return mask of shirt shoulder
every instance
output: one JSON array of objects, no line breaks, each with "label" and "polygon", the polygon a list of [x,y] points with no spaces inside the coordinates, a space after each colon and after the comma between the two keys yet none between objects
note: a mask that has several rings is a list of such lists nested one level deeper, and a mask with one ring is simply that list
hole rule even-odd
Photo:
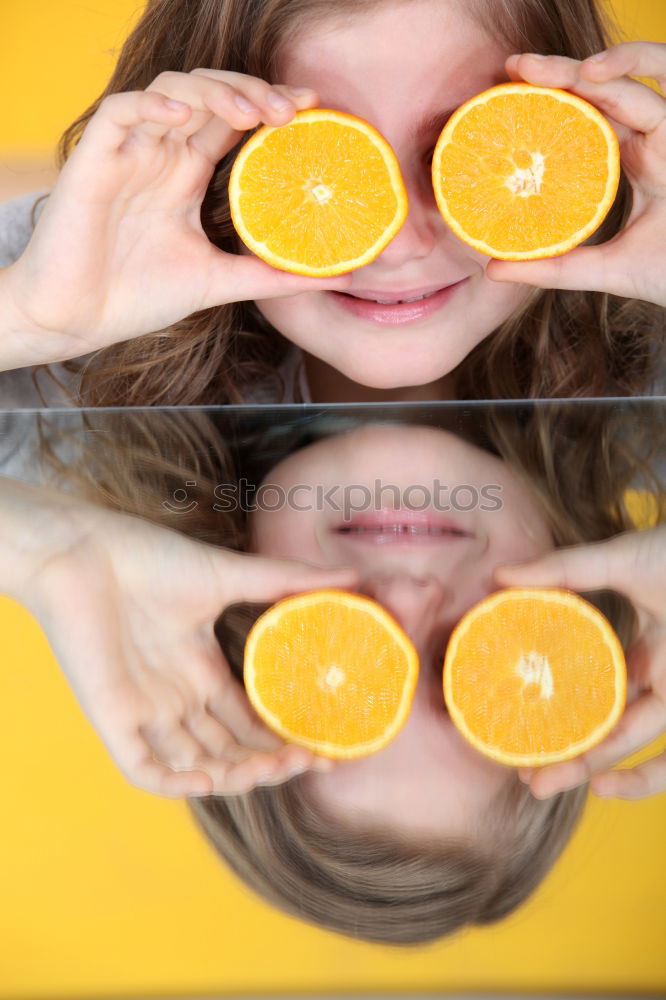
[{"label": "shirt shoulder", "polygon": [[37,219],[43,209],[48,191],[43,190],[21,195],[8,201],[0,203],[0,267],[5,267],[15,262],[21,255],[30,239]]}]

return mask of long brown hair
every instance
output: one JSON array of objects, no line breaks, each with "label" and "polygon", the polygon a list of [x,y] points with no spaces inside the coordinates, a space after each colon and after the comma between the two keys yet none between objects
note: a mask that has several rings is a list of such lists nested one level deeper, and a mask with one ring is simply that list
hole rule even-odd
[{"label": "long brown hair", "polygon": [[[537,887],[570,841],[586,800],[586,785],[539,802],[513,773],[484,813],[480,828],[465,839],[415,844],[386,830],[362,830],[321,808],[312,798],[306,776],[236,797],[213,796],[190,801],[193,815],[222,858],[249,887],[284,911],[335,931],[368,940],[402,944],[428,942],[470,924],[486,924],[502,918],[524,902]],[[248,534],[240,510],[215,511],[215,484],[237,482],[241,475],[257,484],[281,458],[315,439],[355,428],[369,419],[365,408],[342,407],[283,410],[278,423],[273,412],[176,410],[76,412],[41,416],[43,453],[66,484],[98,502],[158,522],[206,542],[244,549]],[[665,438],[660,411],[651,401],[628,401],[620,407],[589,400],[576,402],[465,407],[451,404],[373,408],[371,419],[445,427],[506,460],[541,504],[557,545],[594,541],[632,527],[624,496],[629,485],[651,486],[658,498],[665,492],[654,472],[663,462]],[[217,636],[235,673],[242,680],[243,640],[258,610],[239,606],[230,609],[218,620]],[[627,601],[609,592],[592,595],[627,645],[634,631],[634,614]],[[197,506],[186,514],[165,502],[188,479],[197,483],[188,496]],[[72,463],[77,438],[90,443]],[[62,438],[67,427],[73,427],[74,442]]]},{"label": "long brown hair", "polygon": [[[654,362],[664,337],[664,311],[646,303],[598,293],[535,290],[518,312],[473,350],[455,372],[458,399],[626,395],[648,391]],[[85,405],[208,405],[243,401],[246,392],[261,379],[275,379],[276,396],[282,389],[276,370],[289,346],[282,336],[268,324],[251,301],[201,311],[154,335],[144,336],[97,352],[80,373],[80,401]],[[280,51],[292,34],[320,18],[377,6],[387,0],[338,0],[333,7],[327,0],[152,0],[124,45],[114,73],[104,93],[64,134],[59,149],[63,163],[103,98],[113,92],[144,89],[165,70],[188,72],[198,67],[226,69],[274,80]],[[475,0],[472,9],[490,32],[503,38],[512,51],[532,51],[581,59],[606,47],[613,37],[598,0]],[[229,212],[227,186],[235,149],[218,164],[202,205],[202,225],[212,244],[233,253],[238,247]],[[623,176],[614,208],[594,240],[607,240],[619,231],[631,208],[631,189]],[[77,363],[69,362],[67,368],[78,372]]]}]

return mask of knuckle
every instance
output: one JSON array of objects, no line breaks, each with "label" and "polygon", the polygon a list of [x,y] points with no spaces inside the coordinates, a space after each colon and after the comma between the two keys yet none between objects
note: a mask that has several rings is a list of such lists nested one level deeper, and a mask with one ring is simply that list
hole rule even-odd
[{"label": "knuckle", "polygon": [[104,98],[100,105],[100,111],[104,111],[113,114],[127,103],[127,101],[133,97],[136,99],[138,95],[136,92],[119,92],[108,95]]}]

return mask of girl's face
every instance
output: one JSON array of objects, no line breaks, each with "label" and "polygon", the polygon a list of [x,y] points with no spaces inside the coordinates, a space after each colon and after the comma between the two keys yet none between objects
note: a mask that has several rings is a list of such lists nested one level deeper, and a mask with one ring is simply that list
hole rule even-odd
[{"label": "girl's face", "polygon": [[318,92],[321,106],[349,112],[369,121],[387,138],[398,158],[409,197],[410,211],[403,228],[374,262],[354,272],[348,292],[310,292],[258,302],[262,314],[288,339],[304,349],[311,381],[350,381],[379,389],[435,384],[432,398],[446,398],[444,379],[474,347],[507,318],[527,296],[526,286],[494,283],[484,273],[490,259],[466,246],[448,229],[438,211],[431,184],[431,151],[450,113],[476,93],[506,79],[504,61],[511,52],[484,31],[457,0],[395,0],[344,18],[334,16],[303,30],[282,52],[278,81],[294,86],[310,86]]},{"label": "girl's face", "polygon": [[553,541],[544,517],[524,485],[503,462],[446,432],[428,428],[378,425],[330,438],[298,451],[275,467],[267,478],[262,506],[252,513],[252,550],[268,556],[301,560],[324,567],[353,566],[360,570],[360,590],[383,604],[410,636],[418,651],[421,667],[413,706],[405,726],[385,749],[366,758],[338,763],[332,773],[306,775],[314,793],[329,810],[364,825],[384,825],[421,838],[469,833],[481,819],[493,796],[510,777],[512,770],[482,756],[461,738],[447,714],[442,695],[442,661],[448,637],[465,610],[494,590],[493,571],[500,563],[524,560],[553,548]]}]

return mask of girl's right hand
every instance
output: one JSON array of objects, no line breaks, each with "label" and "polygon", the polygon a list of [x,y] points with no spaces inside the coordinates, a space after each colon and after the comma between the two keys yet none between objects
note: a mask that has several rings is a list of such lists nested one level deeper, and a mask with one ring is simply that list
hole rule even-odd
[{"label": "girl's right hand", "polygon": [[197,311],[230,302],[294,294],[303,291],[347,287],[350,278],[316,279],[280,272],[249,254],[225,254],[210,243],[201,226],[200,207],[218,161],[236,145],[244,132],[262,123],[274,126],[287,124],[298,110],[316,106],[319,97],[313,90],[296,90],[237,73],[198,69],[190,73],[164,72],[145,91],[116,93],[104,99],[60,174],[22,258],[0,273],[0,294],[5,329],[0,337],[0,370],[63,360],[164,328]]},{"label": "girl's right hand", "polygon": [[631,600],[638,615],[639,629],[627,653],[628,693],[625,711],[613,731],[598,745],[577,758],[535,769],[521,769],[521,777],[537,798],[545,798],[588,781],[594,794],[636,800],[666,791],[666,750],[634,767],[614,770],[614,766],[666,733],[666,524],[652,529],[628,532],[605,541],[556,550],[526,564],[498,568],[495,579],[502,586],[536,586],[561,587],[581,592],[611,589],[623,594]]},{"label": "girl's right hand", "polygon": [[69,495],[0,478],[0,590],[22,602],[38,619],[82,708],[126,778],[139,789],[174,798],[212,794],[237,796],[262,783],[279,783],[307,769],[330,769],[333,763],[300,746],[286,744],[255,714],[243,687],[233,675],[214,632],[215,621],[228,605],[241,602],[270,603],[291,593],[329,587],[349,589],[358,583],[355,570],[326,570],[295,562],[262,558],[203,544],[166,527],[80,501]]}]

